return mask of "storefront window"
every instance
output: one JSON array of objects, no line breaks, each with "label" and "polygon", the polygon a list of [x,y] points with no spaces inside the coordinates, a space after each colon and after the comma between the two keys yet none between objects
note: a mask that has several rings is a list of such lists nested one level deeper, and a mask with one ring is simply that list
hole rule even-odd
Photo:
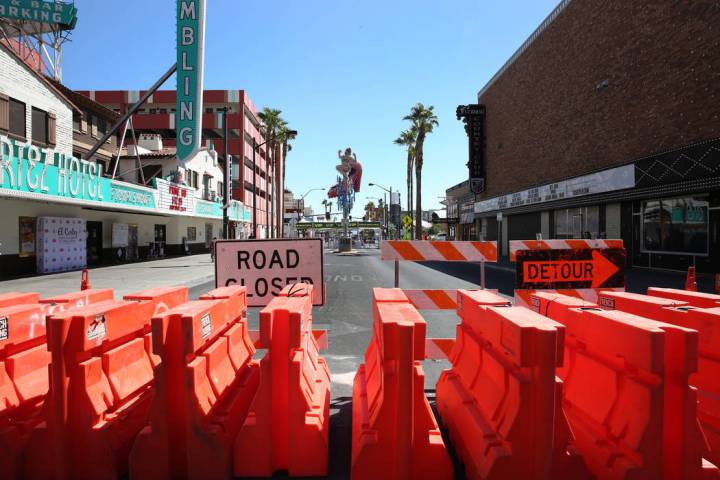
[{"label": "storefront window", "polygon": [[555,228],[553,238],[560,239],[573,239],[590,238],[594,239],[600,237],[599,218],[599,206],[592,206],[590,207],[585,207],[555,210],[554,215]]},{"label": "storefront window", "polygon": [[707,255],[708,251],[708,200],[701,197],[683,197],[678,198],[648,201],[643,203],[643,251],[666,252]]}]

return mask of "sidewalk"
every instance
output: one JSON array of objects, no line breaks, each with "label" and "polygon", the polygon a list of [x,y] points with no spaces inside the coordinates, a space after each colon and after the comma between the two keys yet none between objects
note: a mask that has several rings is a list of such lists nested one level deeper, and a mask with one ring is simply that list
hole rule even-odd
[{"label": "sidewalk", "polygon": [[[126,294],[160,286],[175,285],[191,287],[214,280],[214,266],[208,253],[191,256],[97,268],[89,270],[89,278],[92,288],[111,288],[115,290],[115,297],[120,298]],[[71,292],[80,291],[81,271],[22,278],[0,282],[0,293],[13,291],[28,292],[38,292],[43,297]]]}]

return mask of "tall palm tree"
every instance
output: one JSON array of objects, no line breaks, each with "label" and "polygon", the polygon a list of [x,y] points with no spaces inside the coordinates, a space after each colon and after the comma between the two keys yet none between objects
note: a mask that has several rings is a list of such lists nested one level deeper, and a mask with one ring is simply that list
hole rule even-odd
[{"label": "tall palm tree", "polygon": [[415,158],[415,146],[417,139],[417,131],[414,126],[402,132],[401,132],[398,138],[394,140],[394,144],[407,147],[407,203],[409,215],[413,218],[413,170]]},{"label": "tall palm tree", "polygon": [[374,219],[375,209],[375,205],[373,201],[369,201],[365,206],[366,220],[369,221],[373,221]]},{"label": "tall palm tree", "polygon": [[258,112],[258,117],[262,120],[263,124],[261,130],[267,142],[266,147],[266,171],[267,179],[270,183],[270,189],[266,188],[266,198],[271,199],[269,208],[266,208],[266,219],[268,231],[268,237],[273,239],[275,228],[274,208],[277,199],[276,188],[276,183],[274,179],[275,156],[276,148],[279,144],[278,139],[281,130],[287,126],[287,122],[281,117],[281,110],[265,107],[262,112]]},{"label": "tall palm tree", "polygon": [[424,144],[427,134],[431,133],[435,127],[439,127],[439,122],[437,116],[435,115],[433,106],[426,107],[420,102],[411,108],[410,114],[404,117],[404,120],[408,120],[417,131],[417,138],[415,144],[415,163],[416,185],[416,212],[415,235],[418,240],[422,237],[422,207],[421,203],[422,199],[421,195],[423,158],[423,153]]}]

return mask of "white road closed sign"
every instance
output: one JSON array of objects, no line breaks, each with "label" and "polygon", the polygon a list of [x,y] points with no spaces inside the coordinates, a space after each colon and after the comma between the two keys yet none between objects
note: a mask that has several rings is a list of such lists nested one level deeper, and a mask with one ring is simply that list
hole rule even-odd
[{"label": "white road closed sign", "polygon": [[313,305],[324,305],[324,297],[323,252],[322,239],[295,239],[289,240],[280,239],[276,240],[234,240],[218,241],[216,247],[216,287],[238,284],[247,287],[248,306],[265,306],[287,285],[297,283],[309,283],[314,285],[313,294]]}]

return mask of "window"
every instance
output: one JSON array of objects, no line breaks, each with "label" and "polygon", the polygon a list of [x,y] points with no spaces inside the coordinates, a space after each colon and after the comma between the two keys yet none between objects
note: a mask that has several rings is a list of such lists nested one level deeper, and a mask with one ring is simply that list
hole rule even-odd
[{"label": "window", "polygon": [[77,112],[73,112],[73,130],[76,131],[80,132],[81,131],[82,121],[82,114],[81,114]]},{"label": "window", "polygon": [[23,139],[26,139],[26,105],[22,102],[9,98],[9,133]]},{"label": "window", "polygon": [[212,107],[208,107],[205,109],[205,113],[210,114],[212,114],[214,110]]},{"label": "window", "polygon": [[662,252],[706,255],[708,251],[708,211],[709,205],[707,199],[702,197],[683,197],[677,198],[648,201],[643,203],[642,218],[642,250],[648,252]]},{"label": "window", "polygon": [[167,109],[165,108],[160,108],[159,111],[160,114],[167,114]]},{"label": "window", "polygon": [[48,144],[48,117],[47,112],[33,107],[32,110],[32,141],[41,144]]},{"label": "window", "polygon": [[97,117],[97,129],[99,136],[104,136],[107,132],[107,123],[105,119],[100,117]]},{"label": "window", "polygon": [[157,114],[157,109],[153,108],[151,108],[150,110],[149,108],[149,112],[152,116],[152,114]]},{"label": "window", "polygon": [[555,229],[553,238],[560,239],[571,239],[590,238],[595,239],[600,237],[599,206],[592,206],[590,207],[585,207],[555,210],[554,213]]},{"label": "window", "polygon": [[187,227],[187,241],[196,241],[197,237],[197,231],[196,227]]}]

